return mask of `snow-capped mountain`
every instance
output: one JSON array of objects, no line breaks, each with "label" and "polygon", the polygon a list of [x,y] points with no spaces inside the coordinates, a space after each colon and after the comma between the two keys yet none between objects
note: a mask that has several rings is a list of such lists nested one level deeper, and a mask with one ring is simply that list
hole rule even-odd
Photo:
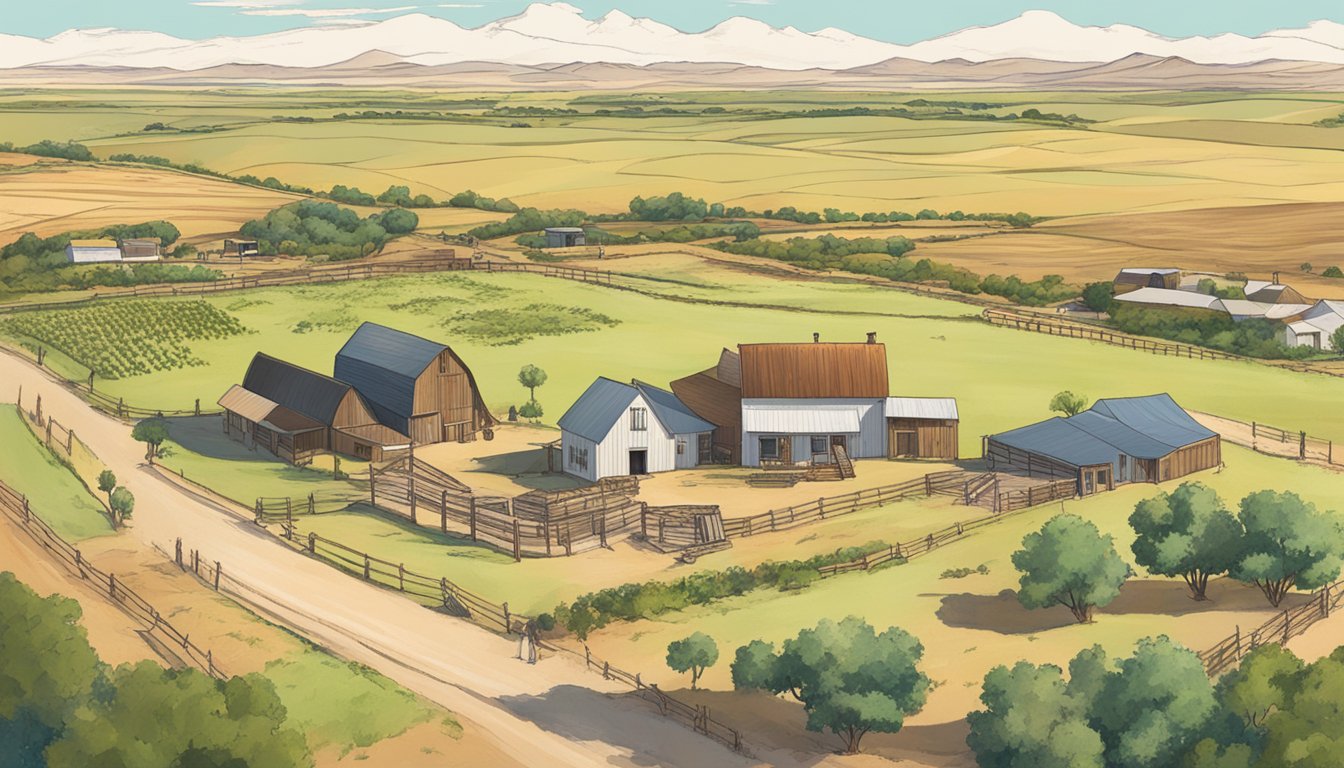
[{"label": "snow-capped mountain", "polygon": [[1231,34],[1210,37],[1166,38],[1129,25],[1091,27],[1076,25],[1051,12],[1032,11],[995,26],[975,27],[911,45],[895,45],[830,27],[809,33],[791,27],[775,28],[755,19],[736,16],[702,32],[684,32],[662,23],[614,10],[593,21],[571,4],[535,2],[521,13],[470,29],[430,15],[414,14],[362,24],[311,27],[255,36],[186,40],[159,33],[110,29],[74,29],[44,40],[0,33],[0,69],[38,66],[160,68],[191,71],[236,64],[307,68],[325,67],[377,51],[406,63],[430,66],[475,62],[528,66],[548,64],[601,63],[640,66],[673,62],[734,64],[778,70],[851,69],[898,58],[922,62],[1027,59],[1064,62],[1112,62],[1135,54],[1180,58],[1200,64],[1243,64],[1271,60],[1344,64],[1344,24],[1319,20],[1302,29],[1277,30],[1255,37]]}]

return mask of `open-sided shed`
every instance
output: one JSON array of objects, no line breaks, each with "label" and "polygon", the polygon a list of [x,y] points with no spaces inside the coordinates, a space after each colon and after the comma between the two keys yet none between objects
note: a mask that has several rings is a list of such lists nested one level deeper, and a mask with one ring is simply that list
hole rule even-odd
[{"label": "open-sided shed", "polygon": [[1220,436],[1192,419],[1168,394],[1098,400],[1090,409],[1069,418],[1058,417],[986,438],[984,456],[993,470],[1024,471],[1029,475],[1076,479],[1081,495],[1112,489],[1117,485],[1133,482],[1161,483],[1221,464]]}]

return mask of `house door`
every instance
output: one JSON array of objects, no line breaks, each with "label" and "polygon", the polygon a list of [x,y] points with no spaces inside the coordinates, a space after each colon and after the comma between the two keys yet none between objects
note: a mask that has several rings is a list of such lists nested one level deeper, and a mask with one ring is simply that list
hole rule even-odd
[{"label": "house door", "polygon": [[895,433],[895,448],[894,455],[897,457],[917,457],[919,448],[918,443],[918,436],[917,432],[911,431],[899,431]]},{"label": "house door", "polygon": [[1082,495],[1086,496],[1096,493],[1113,489],[1111,466],[1100,466],[1098,467],[1087,467],[1082,469]]},{"label": "house door", "polygon": [[631,450],[629,453],[629,475],[641,475],[648,474],[647,460],[648,450]]},{"label": "house door", "polygon": [[708,433],[698,435],[697,455],[698,453],[698,464],[703,465],[711,464],[713,460],[713,449],[712,434]]}]

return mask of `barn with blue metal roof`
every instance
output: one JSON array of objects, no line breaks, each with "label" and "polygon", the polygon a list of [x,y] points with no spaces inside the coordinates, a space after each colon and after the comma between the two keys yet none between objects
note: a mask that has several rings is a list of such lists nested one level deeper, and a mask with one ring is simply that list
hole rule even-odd
[{"label": "barn with blue metal roof", "polygon": [[985,438],[985,459],[995,471],[1024,472],[1030,476],[1076,479],[1080,495],[1112,489],[1117,485],[1135,482],[1159,483],[1221,465],[1220,436],[1197,422],[1166,393],[1152,396],[1098,400],[1090,409],[1066,418],[1058,417]]}]

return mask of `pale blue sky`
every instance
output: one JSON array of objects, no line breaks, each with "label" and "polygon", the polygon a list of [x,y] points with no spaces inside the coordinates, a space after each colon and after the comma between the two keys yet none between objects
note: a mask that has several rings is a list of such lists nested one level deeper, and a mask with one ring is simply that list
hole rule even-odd
[{"label": "pale blue sky", "polygon": [[[734,15],[751,16],[779,27],[788,24],[810,31],[829,25],[900,44],[914,42],[968,26],[995,24],[1032,9],[1052,10],[1079,24],[1129,23],[1168,36],[1233,32],[1253,35],[1275,28],[1300,26],[1311,20],[1324,19],[1344,22],[1344,3],[1339,0],[1122,0],[808,0],[570,0],[592,19],[615,7],[635,16],[648,16],[686,31],[700,31]],[[520,11],[528,0],[39,0],[35,2],[5,1],[0,20],[0,32],[45,37],[72,27],[113,27],[154,30],[188,38],[201,38],[221,34],[246,35],[317,24],[309,12],[338,11],[337,19],[377,19],[411,11],[357,13],[347,10],[412,8],[472,27]]]}]

